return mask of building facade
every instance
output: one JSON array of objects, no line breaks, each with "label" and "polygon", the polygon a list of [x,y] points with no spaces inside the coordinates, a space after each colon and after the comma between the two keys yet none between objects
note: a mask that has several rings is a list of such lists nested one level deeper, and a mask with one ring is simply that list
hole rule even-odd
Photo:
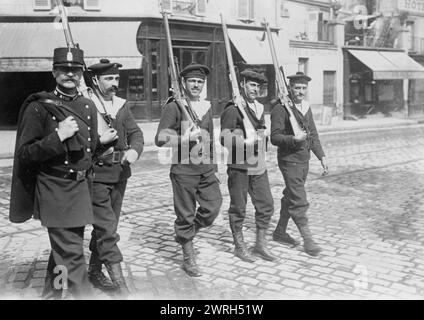
[{"label": "building facade", "polygon": [[346,21],[345,45],[343,49],[344,55],[345,115],[362,117],[374,113],[382,113],[387,116],[410,117],[423,115],[423,98],[422,87],[424,75],[424,68],[414,60],[420,61],[422,53],[421,41],[418,29],[423,22],[418,12],[406,8],[417,2],[404,0],[375,1],[347,0],[342,2],[339,18]]},{"label": "building facade", "polygon": [[319,123],[324,122],[324,107],[330,107],[331,114],[325,116],[343,118],[343,58],[342,47],[344,43],[344,22],[335,20],[332,11],[332,1],[316,1],[294,0],[283,2],[280,17],[283,38],[282,43],[286,43],[285,53],[283,57],[286,74],[291,74],[301,71],[313,78],[308,90],[308,99],[315,117]]},{"label": "building facade", "polygon": [[[262,40],[264,18],[268,21],[274,34],[280,37],[276,11],[280,6],[280,1],[235,0],[231,1],[184,0],[124,0],[118,3],[111,0],[64,0],[74,39],[85,52],[87,66],[104,56],[124,64],[119,95],[131,102],[134,115],[137,119],[151,121],[159,118],[162,106],[169,94],[167,51],[161,11],[168,11],[175,57],[180,69],[193,62],[205,63],[213,70],[207,81],[206,98],[212,102],[214,114],[218,115],[231,96],[220,15],[226,18],[232,43],[233,56],[238,72],[248,67],[253,67],[267,76],[271,85],[263,89],[261,100],[269,110],[270,102],[275,95],[274,74],[271,65],[271,57],[267,41]],[[67,45],[60,26],[59,11],[55,0],[3,0],[0,4],[0,86],[7,89],[0,92],[0,110],[4,116],[1,121],[2,126],[16,125],[20,104],[30,93],[51,88],[54,84],[51,74],[51,57],[54,47]]]}]

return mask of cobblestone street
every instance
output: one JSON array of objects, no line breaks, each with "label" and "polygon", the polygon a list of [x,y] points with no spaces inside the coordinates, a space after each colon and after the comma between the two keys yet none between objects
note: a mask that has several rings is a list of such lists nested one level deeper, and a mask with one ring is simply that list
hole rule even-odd
[{"label": "cobblestone street", "polygon": [[[182,251],[174,240],[172,191],[169,179],[169,166],[158,164],[156,152],[146,152],[137,163],[128,186],[119,228],[121,237],[120,246],[124,256],[125,275],[135,298],[142,299],[424,299],[424,125],[414,125],[400,128],[350,132],[328,132],[320,136],[329,161],[330,175],[322,177],[320,162],[313,155],[307,186],[308,199],[310,203],[309,216],[312,231],[323,250],[319,257],[313,258],[304,253],[302,246],[294,248],[271,241],[271,233],[277,223],[284,181],[276,163],[276,148],[270,147],[267,157],[270,182],[275,203],[275,211],[268,234],[269,245],[273,253],[279,257],[275,263],[259,259],[254,263],[246,263],[233,256],[233,247],[227,212],[229,204],[225,165],[219,165],[222,180],[221,189],[224,199],[221,212],[213,226],[200,232],[194,242],[203,276],[198,278],[189,278],[181,269]],[[48,234],[35,219],[20,225],[11,224],[8,220],[11,168],[0,168],[0,298],[20,299],[39,298],[43,285],[49,250]],[[253,246],[255,238],[254,209],[249,200],[247,217],[244,231],[247,242]],[[300,236],[294,224],[289,222],[289,233],[300,241]],[[86,228],[86,252],[88,261],[88,243],[91,227]]]}]

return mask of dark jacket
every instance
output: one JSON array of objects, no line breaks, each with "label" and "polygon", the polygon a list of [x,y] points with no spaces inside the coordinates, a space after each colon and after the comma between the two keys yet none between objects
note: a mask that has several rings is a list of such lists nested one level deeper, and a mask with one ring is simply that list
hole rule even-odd
[{"label": "dark jacket", "polygon": [[170,102],[163,108],[160,121],[155,138],[155,144],[160,147],[172,147],[172,159],[171,172],[175,174],[196,175],[217,172],[217,166],[214,162],[214,142],[212,108],[209,109],[202,119],[199,127],[204,130],[207,134],[202,141],[205,147],[201,157],[206,160],[193,163],[192,159],[188,154],[187,149],[191,151],[195,148],[196,141],[191,142],[186,148],[182,147],[181,140],[181,123],[184,119],[181,111],[175,102]]},{"label": "dark jacket", "polygon": [[325,155],[319,139],[311,109],[308,110],[305,116],[295,108],[292,109],[294,115],[300,124],[305,127],[308,134],[307,140],[302,142],[294,142],[294,132],[290,123],[289,114],[286,108],[280,104],[276,104],[271,113],[271,143],[278,147],[278,160],[282,161],[302,163],[310,161],[310,151],[311,149],[320,161]]},{"label": "dark jacket", "polygon": [[[30,219],[34,214],[34,218],[40,219],[43,226],[65,228],[83,226],[93,222],[91,199],[91,178],[78,181],[56,177],[46,173],[50,169],[67,172],[71,169],[75,171],[90,170],[92,166],[92,156],[96,149],[98,140],[97,129],[97,112],[91,101],[81,96],[72,101],[63,101],[52,93],[43,92],[29,96],[22,106],[19,117],[12,178],[10,212],[9,218],[13,222],[23,222]],[[61,143],[56,130],[59,122],[72,115],[77,122],[79,129],[78,133]],[[40,101],[45,98],[64,104],[64,106],[41,103]]]},{"label": "dark jacket", "polygon": [[[248,163],[247,159],[246,144],[243,142],[246,137],[246,131],[244,127],[242,115],[239,109],[233,102],[229,102],[225,108],[221,115],[221,128],[220,143],[228,149],[229,153],[231,152],[228,157],[228,166],[242,170],[247,170],[248,167],[256,167],[258,164],[252,164],[254,161]],[[245,110],[256,132],[266,129],[264,116],[265,112],[263,112],[259,120],[252,110],[247,106]],[[254,155],[258,156],[258,143],[256,140],[253,149]],[[267,138],[264,143],[267,144]]]},{"label": "dark jacket", "polygon": [[[112,120],[112,125],[117,131],[118,139],[114,147],[114,151],[122,151],[130,148],[135,150],[138,154],[140,156],[143,150],[144,142],[143,133],[135,121],[129,106],[126,102],[123,107],[121,107],[116,115],[116,118]],[[112,164],[112,161],[103,161],[103,165],[99,165],[97,160],[95,161],[94,168],[94,182],[115,183],[128,179],[131,175],[131,170],[129,165],[122,165],[119,163]],[[108,158],[113,157],[110,154]]]}]

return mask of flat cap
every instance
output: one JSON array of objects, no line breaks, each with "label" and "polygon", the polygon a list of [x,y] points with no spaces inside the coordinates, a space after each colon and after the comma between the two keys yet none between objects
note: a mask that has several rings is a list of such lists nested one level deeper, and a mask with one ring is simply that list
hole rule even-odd
[{"label": "flat cap", "polygon": [[123,67],[122,66],[122,65],[123,64],[110,62],[108,59],[100,59],[100,62],[96,64],[89,66],[88,69],[90,71],[96,75],[101,76],[99,75],[104,75],[119,74],[119,68]]},{"label": "flat cap", "polygon": [[298,72],[294,75],[292,75],[287,77],[291,83],[299,83],[308,84],[309,81],[311,81],[311,78],[303,73],[304,72]]},{"label": "flat cap", "polygon": [[84,59],[84,51],[78,48],[59,47],[54,49],[53,62],[53,66],[79,67],[83,68],[85,66]]},{"label": "flat cap", "polygon": [[240,73],[240,78],[241,80],[244,79],[247,81],[252,81],[261,84],[267,83],[267,78],[263,75],[251,69],[246,69]]},{"label": "flat cap", "polygon": [[186,78],[194,77],[196,78],[205,79],[208,74],[210,73],[210,69],[205,65],[194,63],[192,63],[187,66],[180,72],[180,76]]}]

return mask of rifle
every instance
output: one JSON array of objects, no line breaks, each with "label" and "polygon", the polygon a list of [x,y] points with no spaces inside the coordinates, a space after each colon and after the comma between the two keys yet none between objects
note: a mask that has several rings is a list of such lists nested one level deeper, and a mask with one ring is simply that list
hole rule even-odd
[{"label": "rifle", "polygon": [[[60,15],[61,16],[62,28],[64,32],[66,42],[69,52],[71,48],[75,48],[79,49],[79,44],[74,42],[69,23],[64,4],[62,0],[56,0]],[[83,77],[82,76],[80,82],[78,86],[78,90],[86,97],[89,97],[88,88]]]},{"label": "rifle", "polygon": [[[288,87],[284,73],[284,70],[282,66],[278,67],[279,64],[272,36],[268,22],[264,19],[264,24],[266,33],[270,47],[276,78],[277,85],[278,91],[278,98],[283,106],[285,107],[289,114],[289,120],[294,131],[296,127],[302,126],[302,130],[306,132],[306,131],[302,124],[298,124],[292,110],[295,104],[291,97],[289,93]],[[294,132],[295,136],[299,132]]]},{"label": "rifle", "polygon": [[239,89],[235,72],[234,64],[232,56],[230,44],[227,27],[226,23],[221,12],[221,20],[226,50],[226,53],[229,70],[229,76],[232,89],[233,97],[233,101],[238,109],[239,109],[242,116],[243,123],[246,133],[246,139],[251,139],[255,137],[256,131],[253,126],[247,115],[245,110],[246,104],[244,99],[241,95]]},{"label": "rifle", "polygon": [[[171,87],[172,97],[167,100],[167,104],[170,100],[170,99],[174,100],[189,123],[189,129],[187,130],[199,129],[200,120],[197,116],[192,108],[190,101],[185,95],[180,80],[177,70],[173,55],[172,40],[171,40],[169,24],[167,14],[166,12],[162,10],[163,20],[165,28],[166,37],[168,53],[169,65],[169,69],[171,80]],[[197,140],[198,144],[200,141],[200,136]]]}]

